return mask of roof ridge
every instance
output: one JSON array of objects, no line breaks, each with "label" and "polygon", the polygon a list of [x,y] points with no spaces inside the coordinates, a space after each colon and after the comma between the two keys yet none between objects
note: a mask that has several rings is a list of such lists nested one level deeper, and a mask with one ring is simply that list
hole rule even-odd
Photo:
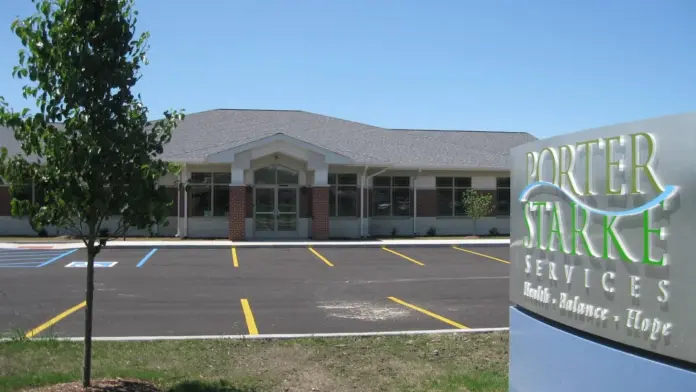
[{"label": "roof ridge", "polygon": [[303,110],[295,109],[266,109],[244,108],[219,108],[217,109],[213,109],[211,110],[224,111],[262,111],[293,112],[304,112]]},{"label": "roof ridge", "polygon": [[260,112],[303,112],[303,110],[293,109],[265,109],[243,108],[213,108],[215,109],[210,109],[199,111],[189,113],[185,114],[188,116],[208,113],[212,112],[229,111],[248,111],[253,112],[251,111]]},{"label": "roof ridge", "polygon": [[394,128],[388,128],[388,130],[397,131],[406,131],[429,132],[460,132],[483,133],[503,133],[508,134],[513,133],[528,134],[532,135],[528,132],[522,131],[510,131],[488,130],[470,130],[448,129],[428,129]]}]

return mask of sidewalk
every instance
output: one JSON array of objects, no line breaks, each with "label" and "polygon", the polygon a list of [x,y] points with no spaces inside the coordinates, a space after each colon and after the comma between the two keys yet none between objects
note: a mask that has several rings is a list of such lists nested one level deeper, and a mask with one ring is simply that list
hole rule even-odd
[{"label": "sidewalk", "polygon": [[[458,245],[509,245],[511,241],[507,238],[491,239],[461,239],[392,239],[361,241],[242,241],[216,240],[130,240],[114,239],[107,242],[106,248],[184,248],[188,247],[211,248],[252,247],[305,247],[309,246],[316,247],[356,247],[399,246],[435,246]],[[45,240],[33,242],[0,242],[0,249],[68,249],[85,248],[84,244],[79,241],[60,241],[52,242]]]}]

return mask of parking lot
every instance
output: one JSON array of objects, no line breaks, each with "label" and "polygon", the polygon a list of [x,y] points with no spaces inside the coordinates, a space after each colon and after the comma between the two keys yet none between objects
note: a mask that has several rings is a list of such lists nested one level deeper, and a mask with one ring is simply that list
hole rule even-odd
[{"label": "parking lot", "polygon": [[[98,255],[95,282],[94,336],[104,337],[285,334],[306,333],[330,333],[508,327],[508,246],[390,246],[380,247],[193,248],[106,248]],[[83,330],[86,250],[17,249],[0,251],[0,332],[36,337],[43,336],[80,337]]]}]

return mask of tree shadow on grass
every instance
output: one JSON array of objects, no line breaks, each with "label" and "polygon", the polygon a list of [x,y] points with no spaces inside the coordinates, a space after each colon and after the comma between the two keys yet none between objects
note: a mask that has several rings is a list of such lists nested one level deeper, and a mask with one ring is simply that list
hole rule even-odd
[{"label": "tree shadow on grass", "polygon": [[218,381],[184,381],[177,384],[170,388],[167,392],[262,392],[255,388],[235,386],[228,382],[223,380]]}]

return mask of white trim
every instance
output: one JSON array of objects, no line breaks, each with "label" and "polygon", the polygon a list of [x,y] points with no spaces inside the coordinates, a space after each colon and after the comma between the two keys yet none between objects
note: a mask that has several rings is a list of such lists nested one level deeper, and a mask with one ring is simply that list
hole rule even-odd
[{"label": "white trim", "polygon": [[249,142],[238,146],[208,155],[206,159],[207,162],[234,162],[235,157],[238,153],[261,147],[274,142],[279,141],[285,142],[296,147],[306,150],[311,151],[326,157],[327,162],[333,164],[343,164],[354,163],[354,161],[346,156],[301,140],[281,133],[276,134]]},{"label": "white trim", "polygon": [[[341,162],[328,162],[326,163],[341,165],[348,167],[362,168],[366,165],[373,167],[382,167],[391,170],[416,170],[421,169],[427,171],[451,170],[456,171],[489,172],[510,172],[511,168],[499,167],[471,166],[445,165],[425,165],[421,166],[407,165],[397,165],[388,163],[370,162],[357,162],[345,157],[349,161]],[[184,160],[164,160],[168,162],[179,163],[199,164],[212,163],[214,162],[212,161],[202,159]]]},{"label": "white trim", "polygon": [[[341,333],[289,334],[234,335],[200,335],[178,336],[136,336],[114,337],[93,337],[92,341],[119,341],[123,342],[132,341],[154,341],[177,340],[216,340],[221,339],[244,340],[263,340],[272,339],[276,340],[285,339],[324,338],[359,337],[395,336],[402,335],[406,336],[415,335],[463,334],[472,333],[480,333],[505,332],[509,331],[509,327],[501,327],[497,328],[457,329],[435,330],[393,331],[371,332]],[[56,338],[34,338],[31,340],[51,340],[74,341],[83,341],[85,337],[58,337]],[[11,341],[13,338],[2,338],[0,341]]]}]

